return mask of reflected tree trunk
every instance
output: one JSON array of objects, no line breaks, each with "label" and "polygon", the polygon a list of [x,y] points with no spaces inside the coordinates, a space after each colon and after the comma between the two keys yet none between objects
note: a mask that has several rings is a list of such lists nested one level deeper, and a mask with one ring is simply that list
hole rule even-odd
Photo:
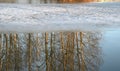
[{"label": "reflected tree trunk", "polygon": [[63,61],[62,59],[63,63],[62,61],[63,65],[63,71],[65,71],[66,70],[65,65],[64,57],[65,59],[64,50],[64,45],[63,34],[64,33],[60,32],[60,37],[61,47],[62,57]]},{"label": "reflected tree trunk", "polygon": [[71,44],[70,42],[71,46],[70,50],[71,54],[70,52],[70,58],[68,59],[72,59],[68,62],[70,63],[70,68],[71,70],[69,71],[74,71],[74,44],[75,34],[76,33],[72,32],[71,37]]},{"label": "reflected tree trunk", "polygon": [[[36,35],[36,61],[39,62],[40,60],[40,42],[38,32]],[[37,67],[36,71],[39,71],[40,65],[37,65]]]},{"label": "reflected tree trunk", "polygon": [[52,37],[53,39],[53,34],[51,33],[50,46],[51,51],[50,52],[50,70],[48,71],[53,71],[53,59],[54,61],[53,54],[53,41]]},{"label": "reflected tree trunk", "polygon": [[76,40],[77,52],[78,64],[79,71],[80,71],[81,65],[80,66],[81,61],[80,63],[80,58],[79,53],[80,53],[79,49],[78,38],[78,32],[76,32]]},{"label": "reflected tree trunk", "polygon": [[56,57],[56,52],[55,54],[56,46],[55,48],[56,40],[56,34],[54,32],[53,37],[53,55],[54,61],[53,59],[54,64],[54,68],[53,71],[56,71],[57,70]]},{"label": "reflected tree trunk", "polygon": [[21,59],[20,56],[20,50],[18,44],[18,34],[13,34],[13,41],[14,49],[15,55],[14,53],[15,57],[15,71],[20,71],[20,62],[21,64],[20,59]]},{"label": "reflected tree trunk", "polygon": [[45,50],[46,58],[45,56],[46,67],[46,71],[49,71],[49,67],[48,54],[48,33],[46,31],[45,36]]},{"label": "reflected tree trunk", "polygon": [[84,71],[85,71],[85,58],[84,60],[85,56],[84,58],[84,52],[83,39],[83,32],[80,32],[80,48],[81,60],[81,70]]},{"label": "reflected tree trunk", "polygon": [[16,57],[15,58],[15,54],[14,50],[15,52],[14,45],[14,39],[17,39],[15,38],[14,38],[13,34],[9,34],[9,41],[10,39],[9,44],[9,50],[8,54],[9,52],[9,57],[8,58],[10,63],[11,71],[13,67],[14,69],[14,64],[16,67],[16,65],[15,62],[16,64],[15,60],[13,62],[12,59],[13,57],[15,59]]},{"label": "reflected tree trunk", "polygon": [[29,33],[28,36],[28,71],[32,71],[31,64],[32,66],[32,33]]},{"label": "reflected tree trunk", "polygon": [[6,45],[5,43],[6,49],[6,71],[9,71],[9,62],[8,55],[9,51],[8,44],[8,34],[4,34],[6,41]]}]

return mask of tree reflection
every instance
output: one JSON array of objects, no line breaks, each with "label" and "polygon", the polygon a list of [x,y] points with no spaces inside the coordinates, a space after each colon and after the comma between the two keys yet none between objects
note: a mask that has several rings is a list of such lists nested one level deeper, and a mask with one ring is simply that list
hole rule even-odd
[{"label": "tree reflection", "polygon": [[55,32],[47,33],[47,32],[45,33],[7,33],[3,34],[2,32],[0,35],[0,71],[99,71],[100,66],[102,63],[102,52],[100,47],[99,46],[99,41],[101,38],[102,37],[100,32]]}]

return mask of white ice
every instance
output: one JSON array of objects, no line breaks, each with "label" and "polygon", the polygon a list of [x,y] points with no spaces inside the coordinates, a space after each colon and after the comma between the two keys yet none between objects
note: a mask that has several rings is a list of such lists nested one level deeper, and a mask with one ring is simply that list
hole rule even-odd
[{"label": "white ice", "polygon": [[90,3],[72,4],[46,4],[34,5],[12,4],[0,4],[0,32],[43,32],[60,31],[71,31],[92,30],[103,30],[111,28],[120,28],[120,3],[115,3],[117,2],[112,3],[112,2],[110,3]]}]

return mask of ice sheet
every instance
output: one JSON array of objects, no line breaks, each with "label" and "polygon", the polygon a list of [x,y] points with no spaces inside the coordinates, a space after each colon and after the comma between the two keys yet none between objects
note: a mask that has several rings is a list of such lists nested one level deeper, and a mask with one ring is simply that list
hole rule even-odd
[{"label": "ice sheet", "polygon": [[0,32],[43,32],[60,31],[72,31],[89,30],[102,30],[110,28],[119,28],[120,26],[120,3],[115,3],[117,2],[112,3],[113,2],[109,3],[91,3],[73,4],[46,4],[34,5],[12,4],[0,4]]}]

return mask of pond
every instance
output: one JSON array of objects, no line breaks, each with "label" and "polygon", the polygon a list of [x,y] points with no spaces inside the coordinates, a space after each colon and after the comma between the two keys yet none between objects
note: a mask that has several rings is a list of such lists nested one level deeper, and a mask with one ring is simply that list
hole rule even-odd
[{"label": "pond", "polygon": [[[118,28],[113,27],[111,28],[112,25],[103,25],[99,25],[95,28],[92,27],[95,25],[84,27],[85,26],[84,24],[81,31],[76,24],[76,29],[79,29],[77,30],[69,30],[70,28],[73,29],[73,25],[70,25],[68,30],[67,31],[62,30],[62,31],[52,31],[46,32],[48,31],[38,32],[34,31],[37,25],[32,30],[32,32],[22,32],[31,28],[22,29],[19,27],[20,25],[15,26],[16,28],[13,27],[15,24],[10,25],[10,24],[1,24],[1,18],[0,16],[0,71],[119,71],[120,69],[120,55],[119,57],[120,51],[120,46],[119,42],[120,38],[120,29],[117,27]],[[16,3],[31,4],[50,3],[69,3],[88,2],[109,2],[114,1],[116,2],[120,0],[0,0],[1,3]],[[116,19],[118,23],[115,25],[119,27],[119,21],[120,20]],[[7,19],[11,22],[12,21],[5,16],[2,17],[3,18]],[[113,8],[118,6],[117,5],[113,5]],[[118,17],[115,14],[111,14],[114,16]],[[91,27],[97,30],[90,30],[92,28]],[[4,14],[8,14],[7,10]],[[9,32],[11,28],[13,32]],[[97,29],[98,27],[102,29],[98,30]],[[1,30],[5,30],[5,32],[2,32]],[[103,26],[107,27],[108,28],[103,28]],[[4,7],[6,5],[0,5]],[[114,11],[120,11],[115,9]],[[15,18],[13,16],[13,18],[15,22]],[[58,27],[61,24],[57,24]],[[9,25],[9,27],[7,26],[6,30],[6,25]],[[83,30],[83,28],[84,28],[88,30]],[[17,31],[23,31],[21,32],[15,32]],[[22,19],[16,19],[18,20],[16,21],[20,20]],[[46,29],[46,24],[45,26],[45,31]],[[50,28],[46,30],[51,30]],[[26,21],[24,20],[23,24]],[[31,6],[29,9],[31,10]],[[112,13],[112,11],[108,11],[110,12]],[[39,28],[41,27],[37,27],[37,29]],[[20,11],[17,12],[21,12],[21,9]],[[35,18],[37,17],[32,16]],[[17,7],[16,4],[15,7]],[[116,12],[116,13],[120,14],[117,12]],[[90,29],[88,29],[86,28],[90,28]],[[92,5],[87,5],[90,6]],[[16,11],[15,14],[16,16]],[[66,25],[67,26],[70,24]]]}]

